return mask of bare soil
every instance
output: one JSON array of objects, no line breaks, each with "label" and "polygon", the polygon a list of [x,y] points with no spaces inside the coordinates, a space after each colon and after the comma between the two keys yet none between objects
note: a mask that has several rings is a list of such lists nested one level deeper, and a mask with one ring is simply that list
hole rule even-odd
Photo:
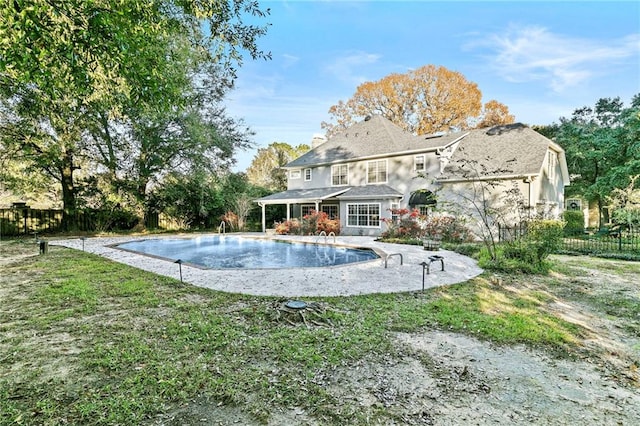
[{"label": "bare soil", "polygon": [[[364,360],[316,379],[325,382],[327,392],[341,400],[352,402],[344,407],[359,406],[364,413],[371,413],[371,424],[400,425],[520,424],[561,425],[589,424],[600,425],[640,425],[640,316],[629,321],[622,316],[607,315],[606,297],[621,297],[640,305],[640,282],[636,266],[625,272],[629,262],[557,256],[560,262],[572,265],[578,272],[576,276],[555,275],[550,278],[523,283],[502,284],[502,278],[496,278],[498,284],[519,288],[534,289],[552,294],[554,300],[547,308],[558,316],[587,330],[578,356],[568,357],[525,346],[503,346],[464,335],[440,330],[410,334],[399,333],[394,336],[400,351],[381,361],[372,362]],[[207,401],[194,402],[156,420],[156,425],[203,424],[228,425],[256,423],[237,407],[221,407]],[[303,410],[294,408],[287,411],[273,413],[268,425],[323,425]],[[375,412],[382,408],[392,413],[392,420],[376,421]]]},{"label": "bare soil", "polygon": [[[603,425],[640,425],[640,390],[636,386],[620,382],[620,371],[613,366],[590,359],[579,360],[557,359],[542,352],[520,346],[502,347],[462,335],[444,332],[426,332],[417,334],[397,334],[397,342],[406,348],[406,354],[401,358],[394,357],[379,363],[360,362],[347,368],[334,371],[330,377],[326,377],[327,391],[341,400],[348,400],[373,415],[376,410],[383,407],[395,415],[393,420],[385,420],[385,425],[535,424],[554,425],[592,424]],[[175,425],[184,424],[249,425],[257,424],[238,407],[222,407],[208,401],[194,401],[189,405],[159,418],[154,424]],[[322,425],[300,409],[294,409],[273,413],[268,425]]]}]

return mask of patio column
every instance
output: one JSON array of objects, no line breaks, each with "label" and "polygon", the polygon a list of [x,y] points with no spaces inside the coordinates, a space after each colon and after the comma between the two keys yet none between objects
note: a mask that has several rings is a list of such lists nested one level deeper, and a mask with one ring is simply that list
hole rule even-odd
[{"label": "patio column", "polygon": [[287,203],[286,206],[286,220],[289,221],[290,219],[290,203]]},{"label": "patio column", "polygon": [[265,209],[266,207],[264,203],[259,203],[260,207],[261,205],[262,219],[262,232],[265,233],[266,233],[266,218]]}]

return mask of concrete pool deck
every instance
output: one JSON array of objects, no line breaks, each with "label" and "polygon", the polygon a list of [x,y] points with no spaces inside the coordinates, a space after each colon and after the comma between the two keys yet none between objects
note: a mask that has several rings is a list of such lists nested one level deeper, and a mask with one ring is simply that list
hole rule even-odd
[{"label": "concrete pool deck", "polygon": [[[182,264],[182,278],[184,282],[197,286],[230,293],[239,293],[259,296],[296,297],[347,296],[378,293],[392,293],[422,290],[423,268],[420,263],[428,260],[428,256],[436,254],[444,257],[445,270],[441,271],[440,262],[435,262],[431,265],[430,274],[424,274],[425,289],[466,281],[480,274],[482,270],[472,258],[442,249],[436,252],[425,251],[422,247],[378,242],[372,237],[336,236],[335,245],[365,248],[370,248],[387,255],[402,254],[402,266],[400,256],[392,256],[387,259],[383,258],[360,263],[328,267],[285,269],[205,269]],[[173,234],[141,236],[80,238],[51,240],[50,244],[81,250],[99,255],[117,262],[161,275],[180,279],[180,266],[171,261],[133,253],[110,246],[127,241],[142,239],[192,238],[210,234]],[[230,235],[257,238],[272,238],[278,240],[334,244],[334,237],[298,236],[277,235],[272,237],[261,233],[235,233]]]}]

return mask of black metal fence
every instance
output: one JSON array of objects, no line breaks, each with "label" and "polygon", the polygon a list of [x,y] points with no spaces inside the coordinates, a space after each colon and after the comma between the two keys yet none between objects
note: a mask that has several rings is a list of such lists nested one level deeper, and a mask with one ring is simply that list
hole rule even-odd
[{"label": "black metal fence", "polygon": [[62,225],[62,210],[45,209],[15,208],[9,209],[0,209],[0,236],[12,236],[23,235],[36,232],[41,233],[58,231]]},{"label": "black metal fence", "polygon": [[[576,235],[567,235],[563,238],[562,245],[560,250],[564,252],[570,252],[590,254],[607,253],[630,253],[636,255],[640,255],[640,230],[627,228],[613,231],[607,230],[591,233],[583,233]],[[524,223],[513,227],[499,226],[499,239],[501,242],[518,240],[526,235],[527,231],[526,223]]]},{"label": "black metal fence", "polygon": [[[28,207],[18,207],[20,208],[0,209],[0,238],[4,237],[37,234],[55,233],[64,231],[63,226],[63,211],[58,209],[32,209]],[[74,231],[89,232],[95,232],[113,230],[125,230],[130,229],[138,223],[135,217],[123,215],[115,215],[111,212],[87,209],[75,213],[72,219]],[[148,218],[146,228],[172,230],[184,229],[184,224],[162,214],[155,214]]]},{"label": "black metal fence", "polygon": [[527,234],[527,228],[526,221],[518,225],[510,227],[498,224],[498,234],[500,242],[513,241],[517,240],[523,237]]},{"label": "black metal fence", "polygon": [[640,254],[640,231],[635,230],[626,231],[613,233],[603,232],[590,235],[565,237],[563,240],[563,248],[565,251],[582,253],[597,253],[618,252]]}]

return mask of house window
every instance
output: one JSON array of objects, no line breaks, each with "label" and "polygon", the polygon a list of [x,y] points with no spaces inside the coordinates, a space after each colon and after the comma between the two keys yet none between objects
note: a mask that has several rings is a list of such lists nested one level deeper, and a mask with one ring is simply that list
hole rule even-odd
[{"label": "house window", "polygon": [[347,204],[347,226],[360,227],[380,227],[380,203],[374,204]]},{"label": "house window", "polygon": [[312,179],[312,169],[308,168],[306,169],[304,169],[304,180],[307,181],[311,181]]},{"label": "house window", "polygon": [[367,164],[367,183],[387,183],[387,160],[377,160],[375,161],[369,161]]},{"label": "house window", "polygon": [[301,175],[301,171],[299,170],[291,170],[289,175],[290,179],[300,179]]},{"label": "house window", "polygon": [[338,206],[336,205],[322,205],[321,207],[321,211],[327,214],[328,218],[331,219],[337,219],[339,218],[338,211]]},{"label": "house window", "polygon": [[557,153],[556,153],[552,151],[548,151],[547,160],[547,175],[550,180],[551,180],[555,179],[555,175],[557,162]]},{"label": "house window", "polygon": [[336,165],[332,166],[332,186],[348,185],[348,165],[345,164],[341,165]]},{"label": "house window", "polygon": [[421,216],[429,216],[429,213],[432,207],[433,206],[425,205],[418,205],[420,206],[416,206]]},{"label": "house window", "polygon": [[399,221],[400,219],[400,217],[397,212],[399,210],[400,206],[400,204],[398,203],[392,203],[390,204],[391,216],[392,222],[395,223]]},{"label": "house window", "polygon": [[420,172],[424,171],[426,170],[426,166],[425,155],[416,155],[414,158],[414,170]]},{"label": "house window", "polygon": [[311,212],[315,210],[315,205],[313,204],[304,204],[306,205],[301,205],[301,211],[302,217],[303,217],[312,213]]}]

